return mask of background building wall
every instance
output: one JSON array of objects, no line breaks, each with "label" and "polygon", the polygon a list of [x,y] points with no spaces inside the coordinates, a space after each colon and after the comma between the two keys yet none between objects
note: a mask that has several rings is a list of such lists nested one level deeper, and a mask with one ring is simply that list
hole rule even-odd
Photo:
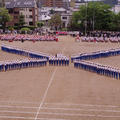
[{"label": "background building wall", "polygon": [[46,0],[45,6],[50,7],[64,7],[63,0]]}]

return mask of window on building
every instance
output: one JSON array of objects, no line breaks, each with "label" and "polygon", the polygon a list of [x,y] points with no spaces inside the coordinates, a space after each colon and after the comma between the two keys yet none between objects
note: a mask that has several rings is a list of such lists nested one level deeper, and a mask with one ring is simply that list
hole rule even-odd
[{"label": "window on building", "polygon": [[18,23],[14,23],[14,26],[18,26]]},{"label": "window on building", "polygon": [[29,25],[33,25],[33,22],[29,22]]},{"label": "window on building", "polygon": [[14,14],[19,14],[19,11],[14,11]]},{"label": "window on building", "polygon": [[29,15],[29,18],[33,18],[33,16],[31,15]]},{"label": "window on building", "polygon": [[62,17],[62,19],[67,19],[67,17]]},{"label": "window on building", "polygon": [[13,9],[9,9],[9,13],[12,14],[13,13]]},{"label": "window on building", "polygon": [[30,12],[32,12],[32,9],[29,9]]},{"label": "window on building", "polygon": [[20,8],[20,10],[24,10],[24,8]]}]

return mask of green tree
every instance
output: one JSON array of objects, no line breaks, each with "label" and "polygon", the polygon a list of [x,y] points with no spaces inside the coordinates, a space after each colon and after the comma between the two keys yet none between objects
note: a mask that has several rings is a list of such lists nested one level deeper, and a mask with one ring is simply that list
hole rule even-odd
[{"label": "green tree", "polygon": [[110,10],[111,8],[110,6],[101,2],[90,2],[86,5],[82,5],[79,10],[78,12],[74,12],[72,16],[72,19],[70,24],[70,28],[77,30],[85,30],[85,27],[88,31],[95,30],[106,30],[110,29],[110,25],[112,21],[112,19],[115,14]]},{"label": "green tree", "polygon": [[14,29],[14,27],[12,26],[8,26],[8,30],[10,30],[12,32]]},{"label": "green tree", "polygon": [[0,23],[1,27],[3,30],[4,33],[6,28],[7,22],[8,22],[12,20],[12,18],[8,12],[8,10],[4,8],[0,8]]},{"label": "green tree", "polygon": [[52,8],[50,11],[50,14],[54,14],[55,12]]},{"label": "green tree", "polygon": [[113,14],[111,23],[109,23],[109,27],[111,31],[120,31],[120,13],[116,14]]},{"label": "green tree", "polygon": [[31,32],[30,31],[30,29],[26,27],[22,27],[24,28],[21,28],[21,33],[23,34]]},{"label": "green tree", "polygon": [[19,17],[18,29],[19,28],[20,30],[23,26],[24,28],[25,23],[25,19],[24,15],[21,14]]},{"label": "green tree", "polygon": [[56,15],[53,15],[49,21],[49,24],[53,29],[58,30],[60,28],[62,21],[61,23],[61,18],[59,14],[54,14]]},{"label": "green tree", "polygon": [[120,31],[120,11],[117,15],[117,25],[118,23],[117,27],[118,25],[118,31]]},{"label": "green tree", "polygon": [[42,26],[43,28],[44,23],[42,22],[37,22],[37,27],[41,28]]}]

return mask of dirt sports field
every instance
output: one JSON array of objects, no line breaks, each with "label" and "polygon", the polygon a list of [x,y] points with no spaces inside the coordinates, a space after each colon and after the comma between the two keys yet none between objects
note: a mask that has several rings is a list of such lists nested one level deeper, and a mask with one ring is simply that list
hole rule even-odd
[{"label": "dirt sports field", "polygon": [[[0,120],[120,120],[120,81],[110,78],[86,71],[74,68],[72,63],[69,67],[51,66],[47,65],[46,67],[33,68],[3,72],[0,73]],[[15,46],[22,49],[46,53],[51,54],[62,53],[69,57],[74,54],[81,53],[89,52],[108,49],[120,47],[120,43],[85,43],[75,42],[74,39],[69,36],[61,36],[59,42],[25,42],[23,43],[19,42],[15,42],[11,43],[2,41],[0,44],[5,44]],[[112,57],[103,59],[93,60],[96,62],[109,65],[120,68],[120,56]],[[7,53],[0,51],[0,61],[14,60],[19,59],[24,59],[25,57],[15,55]]]}]

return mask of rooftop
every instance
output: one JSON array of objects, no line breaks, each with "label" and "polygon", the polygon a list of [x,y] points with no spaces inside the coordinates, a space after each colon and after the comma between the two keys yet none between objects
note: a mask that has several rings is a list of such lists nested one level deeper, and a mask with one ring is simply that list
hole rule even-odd
[{"label": "rooftop", "polygon": [[93,1],[101,1],[105,3],[106,4],[108,4],[112,6],[117,4],[118,2],[119,1],[120,1],[120,0],[79,0],[75,0],[76,3],[83,3]]},{"label": "rooftop", "polygon": [[35,6],[35,4],[36,4],[34,0],[14,0],[10,2],[7,2],[6,4],[6,8],[23,8],[30,7],[30,8]]}]

